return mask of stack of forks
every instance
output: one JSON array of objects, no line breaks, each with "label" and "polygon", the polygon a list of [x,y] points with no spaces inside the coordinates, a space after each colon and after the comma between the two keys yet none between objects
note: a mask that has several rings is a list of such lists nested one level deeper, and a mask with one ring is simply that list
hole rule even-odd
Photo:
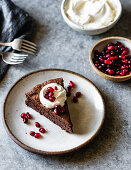
[{"label": "stack of forks", "polygon": [[12,49],[26,53],[28,54],[15,53],[9,52],[0,52],[0,54],[2,57],[2,59],[5,63],[13,65],[18,64],[19,64],[23,63],[26,58],[29,55],[27,54],[35,55],[36,51],[37,51],[37,47],[36,44],[26,40],[22,39],[14,39],[12,42],[8,43],[0,43],[0,45],[7,46],[13,47],[12,48]]}]

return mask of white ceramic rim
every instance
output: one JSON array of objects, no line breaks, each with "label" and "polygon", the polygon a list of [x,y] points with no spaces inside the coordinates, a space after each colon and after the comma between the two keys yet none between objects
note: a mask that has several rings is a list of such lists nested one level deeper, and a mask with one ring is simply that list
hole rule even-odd
[{"label": "white ceramic rim", "polygon": [[74,27],[75,28],[82,31],[98,31],[106,28],[110,28],[111,26],[116,24],[120,18],[122,13],[122,5],[120,1],[121,0],[118,0],[120,8],[119,13],[115,20],[107,26],[105,26],[95,29],[96,28],[90,29],[84,29],[83,27],[76,24],[69,19],[65,13],[65,12],[64,8],[66,3],[68,0],[63,0],[61,4],[61,12],[63,17],[65,21],[70,27]]}]

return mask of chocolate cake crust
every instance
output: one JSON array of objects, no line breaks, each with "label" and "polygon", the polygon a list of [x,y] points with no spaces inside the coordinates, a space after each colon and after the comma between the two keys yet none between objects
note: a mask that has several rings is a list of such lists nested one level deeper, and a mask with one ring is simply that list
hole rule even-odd
[{"label": "chocolate cake crust", "polygon": [[73,131],[72,129],[72,125],[71,121],[68,107],[67,102],[66,100],[64,107],[65,111],[65,112],[60,115],[56,115],[53,110],[53,109],[46,108],[40,101],[39,94],[42,88],[46,85],[52,83],[56,83],[64,87],[63,82],[63,78],[56,78],[58,79],[53,79],[43,82],[45,83],[39,84],[37,85],[24,95],[26,95],[26,97],[25,104],[38,112],[42,115],[43,115],[53,122],[54,123],[59,126],[64,130],[65,130],[70,133],[74,132]]}]

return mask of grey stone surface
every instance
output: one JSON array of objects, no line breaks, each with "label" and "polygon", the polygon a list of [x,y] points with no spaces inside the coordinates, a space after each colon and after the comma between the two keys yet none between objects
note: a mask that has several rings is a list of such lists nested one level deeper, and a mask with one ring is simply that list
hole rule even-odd
[{"label": "grey stone surface", "polygon": [[[118,24],[112,29],[106,33],[96,36],[88,36],[74,31],[65,24],[61,15],[60,8],[61,0],[14,0],[15,3],[30,13],[36,21],[37,25],[37,32],[35,40],[39,47],[39,52],[37,56],[33,57],[31,56],[23,65],[13,66],[10,68],[4,79],[0,84],[0,157],[0,170],[36,170],[47,169],[52,170],[61,169],[65,170],[69,169],[74,170],[80,169],[103,170],[127,170],[131,169],[131,102],[131,81],[127,81],[122,83],[116,83],[105,80],[95,74],[89,63],[89,53],[90,49],[95,42],[103,37],[112,36],[123,36],[131,39],[131,0],[122,0],[123,8],[123,14]],[[2,121],[2,108],[5,97],[8,91],[15,81],[25,74],[38,69],[43,69],[46,68],[59,68],[68,69],[79,73],[90,79],[101,91],[105,100],[107,111],[104,125],[99,135],[89,144],[84,148],[76,152],[62,156],[42,156],[28,152],[15,144],[9,137],[5,131]]]}]

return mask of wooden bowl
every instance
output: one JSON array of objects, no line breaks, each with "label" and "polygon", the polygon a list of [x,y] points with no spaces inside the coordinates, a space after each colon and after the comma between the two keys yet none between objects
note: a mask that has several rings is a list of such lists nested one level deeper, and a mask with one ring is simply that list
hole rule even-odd
[{"label": "wooden bowl", "polygon": [[90,52],[89,59],[92,66],[96,73],[102,77],[106,79],[111,81],[120,82],[125,81],[131,79],[131,74],[129,75],[119,77],[113,76],[108,75],[102,72],[95,66],[93,62],[94,52],[95,50],[102,51],[107,45],[107,44],[112,42],[115,43],[118,41],[120,42],[128,48],[129,48],[129,52],[131,55],[131,40],[126,38],[120,37],[109,37],[105,38],[97,42],[92,48]]}]

